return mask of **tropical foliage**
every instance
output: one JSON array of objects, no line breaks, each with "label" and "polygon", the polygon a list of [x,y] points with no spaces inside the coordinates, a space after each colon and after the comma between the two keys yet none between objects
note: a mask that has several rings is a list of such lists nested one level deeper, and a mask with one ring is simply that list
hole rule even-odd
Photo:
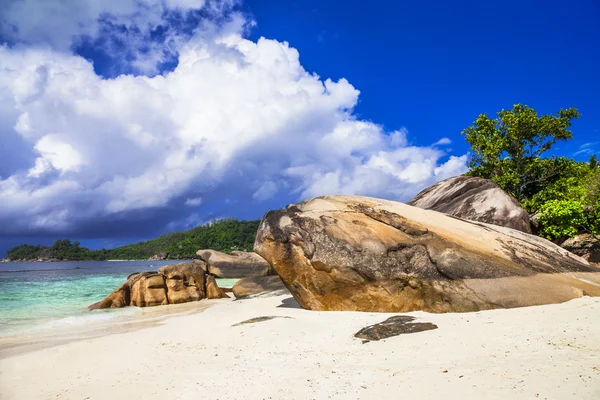
[{"label": "tropical foliage", "polygon": [[539,234],[549,239],[563,240],[582,232],[600,233],[600,169],[596,156],[591,156],[589,162],[578,162],[566,157],[543,157],[558,141],[572,140],[571,121],[581,116],[575,108],[558,110],[557,115],[538,115],[535,110],[524,105],[517,104],[510,110],[501,110],[494,119],[484,114],[480,115],[472,125],[462,132],[471,146],[472,156],[469,165],[471,169],[467,174],[493,180],[506,191],[518,199],[527,211],[538,216]]}]

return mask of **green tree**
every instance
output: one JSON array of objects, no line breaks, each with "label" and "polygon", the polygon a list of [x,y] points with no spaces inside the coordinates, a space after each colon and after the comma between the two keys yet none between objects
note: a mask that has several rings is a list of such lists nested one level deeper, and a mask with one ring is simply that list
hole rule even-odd
[{"label": "green tree", "polygon": [[591,155],[589,159],[589,164],[591,169],[596,169],[598,166],[598,160],[596,155]]},{"label": "green tree", "polygon": [[566,166],[573,164],[572,160],[559,157],[541,158],[558,141],[568,140],[572,138],[571,121],[580,117],[580,113],[574,108],[558,110],[557,115],[545,115],[539,116],[535,110],[525,105],[515,104],[512,109],[499,111],[496,118],[490,118],[485,114],[481,114],[471,126],[462,131],[471,147],[472,157],[469,163],[471,170],[468,175],[477,176],[493,180],[506,191],[521,201],[528,199],[542,187],[560,178]]}]

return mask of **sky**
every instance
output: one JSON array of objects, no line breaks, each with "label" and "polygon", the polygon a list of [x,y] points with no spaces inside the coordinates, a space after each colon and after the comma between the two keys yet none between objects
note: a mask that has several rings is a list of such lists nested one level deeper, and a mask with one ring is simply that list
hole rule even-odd
[{"label": "sky", "polygon": [[516,103],[528,104],[540,113],[555,113],[559,108],[577,107],[583,116],[573,124],[574,140],[557,145],[552,153],[583,160],[600,151],[600,23],[600,2],[595,0],[561,1],[399,1],[151,0],[0,0],[0,256],[16,243],[49,244],[59,238],[72,238],[91,248],[108,248],[194,227],[217,218],[259,219],[268,210],[323,194],[359,194],[406,202],[427,185],[467,171],[468,145],[459,133],[483,113],[491,115]]}]

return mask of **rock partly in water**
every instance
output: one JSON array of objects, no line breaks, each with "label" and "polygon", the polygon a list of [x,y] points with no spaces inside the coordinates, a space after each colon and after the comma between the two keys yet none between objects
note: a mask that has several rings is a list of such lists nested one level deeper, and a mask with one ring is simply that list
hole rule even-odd
[{"label": "rock partly in water", "polygon": [[435,324],[426,322],[420,322],[412,323],[416,318],[409,316],[393,316],[380,323],[369,326],[362,329],[354,335],[357,338],[363,339],[365,341],[377,341],[402,334],[415,333],[436,329],[438,328]]},{"label": "rock partly in water", "polygon": [[276,275],[268,276],[254,277],[241,279],[235,283],[232,289],[233,293],[236,298],[244,298],[249,296],[269,294],[275,296],[289,294],[289,292],[280,277]]},{"label": "rock partly in water", "polygon": [[173,265],[168,265],[160,268],[159,273],[165,278],[167,291],[168,304],[175,304],[193,301],[197,301],[206,297],[206,274],[203,269],[203,263],[197,261],[189,263],[181,263]]},{"label": "rock partly in water", "polygon": [[174,265],[168,265],[160,268],[158,272],[146,272],[130,274],[124,283],[103,300],[88,307],[90,310],[131,306],[144,307],[171,304],[175,304],[196,301],[206,298],[220,298],[228,296],[219,289],[213,277],[207,276],[203,268],[204,263],[198,259],[191,262],[181,263]]},{"label": "rock partly in water", "polygon": [[206,264],[206,272],[218,278],[242,278],[260,276],[273,275],[274,272],[268,262],[254,252],[234,252],[230,255],[213,250],[200,250],[196,253]]},{"label": "rock partly in water", "polygon": [[585,233],[566,240],[560,246],[571,252],[582,257],[591,263],[600,263],[600,238],[589,233]]},{"label": "rock partly in water", "polygon": [[586,295],[600,296],[600,270],[579,257],[544,239],[509,228],[454,218],[444,214],[385,200],[355,196],[326,196],[305,201],[282,210],[270,211],[263,217],[255,243],[255,251],[269,261],[292,294],[302,307],[314,310],[341,310],[399,312],[422,310],[433,312],[457,312],[536,305],[562,302]]},{"label": "rock partly in water", "polygon": [[459,176],[441,181],[422,191],[407,204],[421,208],[440,212],[464,219],[497,225],[519,230],[526,233],[532,233],[528,214],[521,206],[517,200],[505,192],[496,184],[490,180],[475,177]]},{"label": "rock partly in water", "polygon": [[167,297],[167,289],[164,276],[158,273],[142,273],[132,279],[133,281],[130,287],[130,305],[140,307],[163,305],[169,304]]}]

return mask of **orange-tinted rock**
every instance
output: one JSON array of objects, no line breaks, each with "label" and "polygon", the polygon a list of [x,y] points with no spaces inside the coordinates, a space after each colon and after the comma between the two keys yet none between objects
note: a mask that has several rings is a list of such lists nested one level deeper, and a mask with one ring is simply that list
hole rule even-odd
[{"label": "orange-tinted rock", "polygon": [[202,268],[200,262],[192,262],[190,263],[181,263],[173,265],[168,265],[160,268],[159,273],[163,275],[166,281],[168,302],[170,304],[175,304],[193,301],[197,301],[206,297],[205,287],[206,279],[206,274]]},{"label": "orange-tinted rock", "polygon": [[558,303],[586,295],[600,297],[600,270],[579,257],[542,238],[504,227],[454,218],[444,214],[386,200],[355,196],[324,196],[289,206],[284,210],[269,211],[264,217],[257,233],[254,249],[272,265],[301,307],[314,310],[337,310],[399,312],[418,310],[433,312],[457,312]]},{"label": "orange-tinted rock", "polygon": [[133,306],[144,307],[168,304],[166,288],[164,277],[158,273],[143,273],[131,284],[130,299],[130,305]]},{"label": "orange-tinted rock", "polygon": [[123,284],[103,300],[90,306],[89,309],[116,308],[130,306],[136,306],[141,307],[182,303],[200,300],[206,298],[223,298],[228,297],[218,286],[213,276],[208,276],[204,270],[205,264],[201,260],[164,266],[157,272],[132,273]]},{"label": "orange-tinted rock", "polygon": [[206,275],[206,298],[211,299],[226,298],[230,297],[218,286],[214,277],[210,275]]}]

